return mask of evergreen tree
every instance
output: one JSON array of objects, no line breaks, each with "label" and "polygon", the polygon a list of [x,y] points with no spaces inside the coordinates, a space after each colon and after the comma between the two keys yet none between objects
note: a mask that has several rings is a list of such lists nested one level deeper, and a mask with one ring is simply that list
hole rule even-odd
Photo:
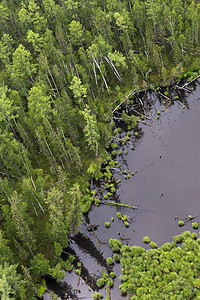
[{"label": "evergreen tree", "polygon": [[92,115],[88,106],[81,113],[85,119],[86,125],[84,129],[84,131],[86,138],[87,143],[90,149],[92,150],[94,156],[98,154],[98,144],[100,136],[98,132],[97,121],[95,115]]}]

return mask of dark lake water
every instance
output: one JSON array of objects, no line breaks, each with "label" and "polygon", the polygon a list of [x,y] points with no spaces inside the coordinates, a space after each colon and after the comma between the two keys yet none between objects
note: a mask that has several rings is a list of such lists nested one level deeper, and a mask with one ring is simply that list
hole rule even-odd
[{"label": "dark lake water", "polygon": [[[164,91],[147,93],[139,96],[142,101],[135,99],[132,107],[138,111],[142,111],[141,101],[144,105],[147,117],[147,125],[139,123],[138,130],[139,134],[136,138],[133,130],[128,144],[118,148],[123,150],[123,155],[115,158],[121,165],[120,171],[134,172],[135,175],[126,180],[123,174],[117,170],[112,173],[115,180],[121,179],[115,194],[110,200],[125,204],[137,206],[137,210],[118,207],[111,207],[104,205],[97,207],[93,206],[81,226],[80,233],[72,238],[70,242],[70,251],[74,252],[83,265],[82,278],[95,290],[95,280],[101,273],[102,268],[106,268],[106,258],[112,256],[112,252],[106,242],[111,238],[121,239],[130,245],[137,245],[148,248],[142,239],[146,235],[160,246],[166,242],[172,242],[173,236],[187,230],[193,231],[191,222],[186,222],[182,228],[178,226],[179,218],[183,220],[189,215],[196,216],[195,221],[200,222],[200,166],[200,85],[198,80],[182,89],[173,87],[168,90],[169,94],[165,97],[161,95]],[[52,280],[47,280],[48,288],[53,290],[62,299],[92,299],[92,294],[87,285],[80,281],[76,275],[72,273],[66,273],[66,278],[58,285]],[[111,300],[127,299],[120,295],[119,287],[120,282],[117,277],[114,282],[114,286],[111,290]],[[128,229],[116,216],[117,212],[128,215],[130,223]],[[87,231],[86,226],[90,224],[99,224],[95,234]],[[119,277],[121,272],[119,263],[114,265],[113,269]],[[115,218],[109,229],[105,228],[104,221],[111,221],[111,217]],[[170,102],[170,99],[175,99],[175,95],[180,99]],[[104,289],[99,291],[106,297]],[[157,111],[160,111],[160,116],[157,120]],[[123,129],[120,138],[125,135]],[[98,186],[93,186],[96,190],[99,191]],[[97,195],[102,199],[100,191]],[[47,293],[43,299],[48,299]],[[97,244],[98,239],[100,252]]]}]

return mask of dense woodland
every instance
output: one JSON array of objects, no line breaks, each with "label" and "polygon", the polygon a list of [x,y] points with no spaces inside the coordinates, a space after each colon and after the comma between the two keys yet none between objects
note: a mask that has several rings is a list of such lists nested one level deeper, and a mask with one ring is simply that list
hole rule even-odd
[{"label": "dense woodland", "polygon": [[151,87],[155,84],[166,84],[182,77],[183,72],[191,77],[197,75],[200,68],[200,1],[182,0],[58,0],[1,0],[0,5],[0,222],[1,226],[0,237],[0,287],[1,299],[36,299],[39,292],[37,284],[43,275],[48,274],[58,280],[64,276],[61,268],[70,268],[68,264],[64,265],[60,257],[63,247],[67,247],[69,234],[77,232],[81,221],[82,212],[87,212],[94,199],[88,188],[90,177],[96,178],[101,175],[100,168],[103,157],[112,135],[112,111],[130,92]]}]

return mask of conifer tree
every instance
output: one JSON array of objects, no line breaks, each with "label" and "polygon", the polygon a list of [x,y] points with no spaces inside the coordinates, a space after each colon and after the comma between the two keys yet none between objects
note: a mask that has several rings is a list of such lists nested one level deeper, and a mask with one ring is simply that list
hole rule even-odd
[{"label": "conifer tree", "polygon": [[82,194],[79,186],[76,182],[70,190],[69,194],[70,194],[71,201],[69,201],[73,204],[71,204],[70,213],[71,225],[70,230],[74,233],[78,233],[79,227],[82,221],[81,201]]},{"label": "conifer tree", "polygon": [[85,110],[80,113],[83,115],[86,125],[84,129],[84,131],[86,138],[87,143],[90,149],[94,153],[92,154],[98,156],[98,144],[100,137],[98,130],[96,116],[91,114],[90,110],[88,106],[87,105]]},{"label": "conifer tree", "polygon": [[21,242],[24,246],[25,248],[29,249],[30,253],[34,255],[33,251],[35,248],[35,240],[33,236],[32,232],[30,228],[30,215],[28,218],[27,214],[26,209],[27,206],[25,202],[23,202],[19,195],[18,195],[16,191],[14,191],[13,194],[11,201],[11,209],[12,222],[15,229],[18,237]]}]

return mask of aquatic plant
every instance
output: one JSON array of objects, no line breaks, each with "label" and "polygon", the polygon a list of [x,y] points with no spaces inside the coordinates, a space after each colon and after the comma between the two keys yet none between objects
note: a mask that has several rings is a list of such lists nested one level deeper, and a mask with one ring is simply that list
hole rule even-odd
[{"label": "aquatic plant", "polygon": [[110,222],[104,222],[104,224],[106,228],[110,228]]},{"label": "aquatic plant", "polygon": [[176,243],[180,243],[184,240],[183,239],[182,235],[176,235],[178,236],[174,236],[173,238]]},{"label": "aquatic plant", "polygon": [[199,225],[197,222],[193,222],[195,223],[192,223],[192,227],[195,229],[198,229]]},{"label": "aquatic plant", "polygon": [[191,236],[191,238],[196,240],[197,238],[197,234],[196,233],[192,233]]},{"label": "aquatic plant", "polygon": [[115,264],[114,263],[113,259],[110,257],[108,257],[106,261],[108,266]]},{"label": "aquatic plant", "polygon": [[116,214],[119,219],[122,219],[122,214],[118,212]]},{"label": "aquatic plant", "polygon": [[120,291],[121,295],[129,294],[130,299],[159,299],[199,299],[194,297],[199,295],[200,281],[197,277],[200,270],[200,258],[199,254],[200,250],[200,239],[194,239],[198,234],[193,235],[188,231],[178,236],[173,239],[178,242],[183,241],[183,245],[182,248],[174,246],[173,248],[171,243],[165,243],[161,248],[146,250],[138,246],[132,246],[122,245],[120,250],[121,258],[122,273],[120,276],[121,285],[120,286]]},{"label": "aquatic plant", "polygon": [[113,280],[116,276],[115,272],[111,272],[110,275],[110,276]]},{"label": "aquatic plant", "polygon": [[105,284],[105,280],[103,278],[99,278],[96,283],[96,285],[100,288],[104,286]]},{"label": "aquatic plant", "polygon": [[103,298],[103,295],[101,293],[95,292],[92,297],[94,298],[92,299],[98,300]]},{"label": "aquatic plant", "polygon": [[[112,239],[112,237],[109,241],[109,245],[112,250],[112,251],[117,252],[119,252],[121,248],[122,244],[122,242],[116,239]],[[113,256],[116,261],[116,259],[117,255],[116,257],[114,253],[114,256]]]},{"label": "aquatic plant", "polygon": [[169,242],[168,242],[164,244],[161,248],[164,252],[167,252],[171,250],[172,246]]},{"label": "aquatic plant", "polygon": [[151,240],[150,239],[148,236],[144,236],[143,239],[144,242],[146,243],[150,243]]},{"label": "aquatic plant", "polygon": [[127,219],[127,215],[123,215],[122,217],[122,221],[126,221]]},{"label": "aquatic plant", "polygon": [[77,269],[75,270],[76,274],[80,276],[81,274],[81,269]]},{"label": "aquatic plant", "polygon": [[111,148],[114,148],[112,149],[117,148],[117,144],[116,143],[112,143],[111,146]]},{"label": "aquatic plant", "polygon": [[117,154],[117,153],[114,149],[111,153],[112,156],[116,156]]},{"label": "aquatic plant", "polygon": [[112,287],[113,285],[113,281],[110,279],[108,279],[106,283],[108,287]]},{"label": "aquatic plant", "polygon": [[155,242],[151,241],[150,243],[150,247],[153,249],[157,248],[157,244]]},{"label": "aquatic plant", "polygon": [[180,220],[178,223],[178,224],[180,227],[184,226],[184,221]]},{"label": "aquatic plant", "polygon": [[116,190],[114,186],[113,188],[112,186],[111,191],[112,194],[115,193]]}]

